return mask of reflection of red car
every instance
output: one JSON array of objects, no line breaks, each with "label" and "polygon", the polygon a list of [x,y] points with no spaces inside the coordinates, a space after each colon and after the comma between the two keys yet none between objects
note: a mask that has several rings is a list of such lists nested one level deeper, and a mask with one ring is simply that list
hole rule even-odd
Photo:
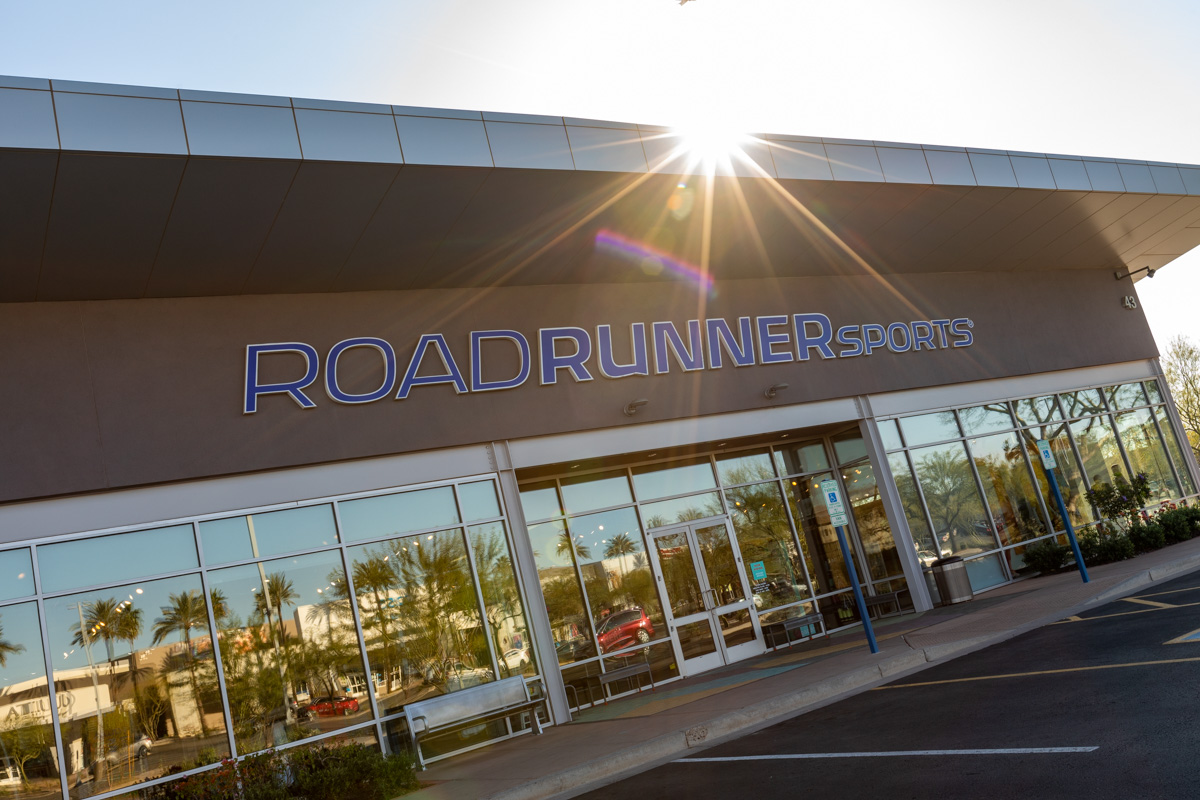
[{"label": "reflection of red car", "polygon": [[318,716],[332,716],[339,715],[346,716],[358,712],[360,707],[357,699],[344,696],[322,698],[299,708],[300,715],[305,717]]},{"label": "reflection of red car", "polygon": [[597,625],[597,635],[602,652],[611,652],[641,643],[649,642],[654,636],[654,628],[642,609],[636,608],[614,613],[600,620]]}]

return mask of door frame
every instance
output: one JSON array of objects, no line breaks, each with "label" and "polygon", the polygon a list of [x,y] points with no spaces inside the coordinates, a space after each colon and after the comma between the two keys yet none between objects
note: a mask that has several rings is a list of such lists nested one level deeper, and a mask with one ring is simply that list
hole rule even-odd
[{"label": "door frame", "polygon": [[[667,525],[647,532],[652,569],[664,601],[664,613],[676,661],[682,678],[739,661],[766,652],[765,640],[755,611],[752,591],[732,522],[728,516],[723,515]],[[664,580],[657,542],[660,537],[683,534],[688,542],[692,566],[700,591],[705,610],[675,617],[671,605],[671,598]],[[723,526],[733,555],[742,589],[742,599],[718,605],[699,546],[698,530]],[[716,651],[686,661],[675,629],[680,625],[695,624],[699,622],[707,622]],[[745,609],[751,623],[754,637],[751,641],[731,646],[726,646],[719,617]]]}]

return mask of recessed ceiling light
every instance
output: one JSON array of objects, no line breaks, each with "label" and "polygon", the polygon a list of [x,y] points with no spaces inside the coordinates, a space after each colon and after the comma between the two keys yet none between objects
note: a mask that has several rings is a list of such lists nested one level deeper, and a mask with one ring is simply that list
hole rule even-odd
[{"label": "recessed ceiling light", "polygon": [[782,436],[780,437],[785,439],[789,437],[789,434],[786,433],[781,435]]}]

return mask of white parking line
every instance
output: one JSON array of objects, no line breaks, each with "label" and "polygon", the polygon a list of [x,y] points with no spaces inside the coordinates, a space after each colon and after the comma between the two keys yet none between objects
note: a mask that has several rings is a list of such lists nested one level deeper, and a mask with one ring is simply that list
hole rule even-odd
[{"label": "white parking line", "polygon": [[863,752],[788,754],[757,755],[733,757],[701,757],[677,759],[675,763],[702,762],[718,762],[803,759],[899,757],[922,756],[993,755],[1089,753],[1098,750],[1098,746],[1086,747],[1016,748],[994,749],[922,750]]}]

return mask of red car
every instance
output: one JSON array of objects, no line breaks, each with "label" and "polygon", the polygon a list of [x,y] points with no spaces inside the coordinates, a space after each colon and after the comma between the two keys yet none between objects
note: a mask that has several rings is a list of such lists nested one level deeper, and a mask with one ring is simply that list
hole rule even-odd
[{"label": "red car", "polygon": [[345,696],[338,696],[334,697],[327,697],[313,701],[299,709],[299,714],[304,718],[314,716],[334,716],[339,715],[348,716],[359,711],[360,707],[357,699]]},{"label": "red car", "polygon": [[610,652],[648,642],[654,637],[654,630],[651,622],[640,607],[613,613],[599,621],[597,625],[597,636],[602,652]]}]

